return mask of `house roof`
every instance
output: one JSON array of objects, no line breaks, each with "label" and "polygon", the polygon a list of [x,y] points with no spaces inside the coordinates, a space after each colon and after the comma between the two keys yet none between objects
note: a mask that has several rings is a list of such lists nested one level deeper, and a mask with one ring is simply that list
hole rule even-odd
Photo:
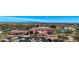
[{"label": "house roof", "polygon": [[37,28],[33,28],[29,30],[54,30],[52,28],[48,27],[39,27]]},{"label": "house roof", "polygon": [[11,33],[25,33],[29,31],[26,30],[11,30]]}]

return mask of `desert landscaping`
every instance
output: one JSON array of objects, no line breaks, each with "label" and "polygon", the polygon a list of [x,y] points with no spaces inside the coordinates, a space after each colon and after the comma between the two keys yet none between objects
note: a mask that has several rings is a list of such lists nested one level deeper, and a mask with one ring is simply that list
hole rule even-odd
[{"label": "desert landscaping", "polygon": [[56,23],[0,23],[0,42],[78,42],[79,40],[79,24],[70,24]]}]

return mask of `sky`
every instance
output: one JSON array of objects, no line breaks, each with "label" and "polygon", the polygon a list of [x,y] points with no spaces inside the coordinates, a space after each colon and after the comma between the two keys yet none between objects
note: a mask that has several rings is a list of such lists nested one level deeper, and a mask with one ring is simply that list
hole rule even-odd
[{"label": "sky", "polygon": [[45,22],[49,23],[53,22],[60,23],[79,23],[79,16],[0,16],[0,22]]}]

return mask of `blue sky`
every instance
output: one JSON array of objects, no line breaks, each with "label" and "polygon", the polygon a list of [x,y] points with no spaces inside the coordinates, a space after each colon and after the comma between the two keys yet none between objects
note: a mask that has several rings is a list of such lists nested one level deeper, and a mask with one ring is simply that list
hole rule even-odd
[{"label": "blue sky", "polygon": [[79,23],[79,16],[0,16],[0,22],[50,22],[63,23]]}]

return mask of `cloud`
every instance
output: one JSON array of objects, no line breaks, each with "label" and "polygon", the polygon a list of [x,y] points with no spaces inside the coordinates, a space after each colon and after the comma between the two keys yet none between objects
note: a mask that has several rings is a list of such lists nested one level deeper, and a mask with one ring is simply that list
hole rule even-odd
[{"label": "cloud", "polygon": [[22,18],[10,17],[9,17],[4,16],[0,17],[0,22],[52,22],[48,20],[38,19],[26,18]]}]

